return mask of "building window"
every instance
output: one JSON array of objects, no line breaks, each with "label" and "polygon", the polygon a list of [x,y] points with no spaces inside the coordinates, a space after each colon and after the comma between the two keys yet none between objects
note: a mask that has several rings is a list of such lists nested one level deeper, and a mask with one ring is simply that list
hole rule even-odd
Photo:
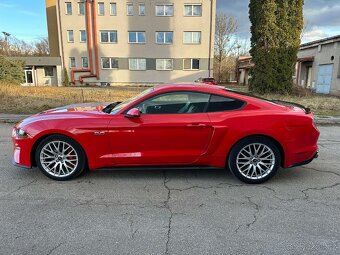
[{"label": "building window", "polygon": [[127,3],[127,15],[129,16],[133,16],[134,13],[133,8],[133,3]]},{"label": "building window", "polygon": [[156,5],[156,16],[173,16],[174,12],[174,6],[172,5]]},{"label": "building window", "polygon": [[173,60],[171,59],[156,59],[156,70],[173,70]]},{"label": "building window", "polygon": [[129,70],[146,70],[146,59],[129,59]]},{"label": "building window", "polygon": [[186,44],[200,44],[201,42],[201,32],[184,32],[183,41]]},{"label": "building window", "polygon": [[80,30],[80,42],[86,42],[87,40],[86,31],[84,30]]},{"label": "building window", "polygon": [[183,62],[183,69],[186,70],[199,70],[200,68],[200,60],[198,59],[184,59]]},{"label": "building window", "polygon": [[102,69],[117,69],[119,68],[118,59],[114,58],[104,57],[106,58],[101,58]]},{"label": "building window", "polygon": [[53,67],[54,66],[48,66],[44,67],[44,76],[47,77],[52,77],[54,76]]},{"label": "building window", "polygon": [[172,44],[173,42],[173,32],[156,32],[156,43],[159,44]]},{"label": "building window", "polygon": [[117,43],[117,31],[100,31],[100,41],[103,43]]},{"label": "building window", "polygon": [[88,58],[87,57],[83,57],[81,58],[82,62],[82,68],[88,68],[89,67]]},{"label": "building window", "polygon": [[85,15],[85,3],[83,2],[79,2],[78,5],[78,14],[81,15]]},{"label": "building window", "polygon": [[75,68],[76,66],[76,64],[75,57],[71,57],[70,56],[69,61],[70,68]]},{"label": "building window", "polygon": [[70,2],[66,2],[65,5],[66,11],[66,15],[72,15],[72,3]]},{"label": "building window", "polygon": [[185,13],[183,14],[186,16],[202,16],[202,5],[198,4],[194,5],[185,5],[184,10]]},{"label": "building window", "polygon": [[141,31],[131,31],[127,32],[129,33],[128,35],[129,39],[129,43],[145,43],[146,41],[146,36],[145,32]]},{"label": "building window", "polygon": [[67,33],[67,38],[68,42],[73,43],[74,41],[74,34],[73,30],[68,30]]},{"label": "building window", "polygon": [[140,3],[139,6],[139,16],[145,16],[145,3]]},{"label": "building window", "polygon": [[105,13],[104,2],[98,2],[98,15],[100,16],[104,16]]},{"label": "building window", "polygon": [[110,15],[115,16],[117,15],[117,7],[116,3],[110,3]]}]

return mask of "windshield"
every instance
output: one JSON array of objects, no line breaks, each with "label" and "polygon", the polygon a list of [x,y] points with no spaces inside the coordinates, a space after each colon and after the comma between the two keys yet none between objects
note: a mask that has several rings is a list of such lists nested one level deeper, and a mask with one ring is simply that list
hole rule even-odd
[{"label": "windshield", "polygon": [[119,104],[115,107],[113,109],[111,112],[111,114],[114,114],[118,112],[125,107],[134,101],[135,101],[150,93],[154,90],[154,88],[150,88],[146,90],[145,90],[139,94],[138,94],[135,96],[130,98],[123,102]]}]

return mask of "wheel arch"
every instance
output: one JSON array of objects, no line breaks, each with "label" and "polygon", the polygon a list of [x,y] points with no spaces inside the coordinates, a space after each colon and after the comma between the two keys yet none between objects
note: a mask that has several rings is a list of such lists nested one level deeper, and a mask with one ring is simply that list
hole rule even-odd
[{"label": "wheel arch", "polygon": [[228,160],[231,152],[236,145],[240,142],[246,139],[253,138],[265,138],[273,142],[278,149],[280,153],[281,159],[280,166],[282,167],[284,166],[285,158],[285,152],[283,147],[279,141],[271,136],[262,134],[252,134],[254,135],[249,135],[242,138],[238,140],[231,146],[226,158],[226,165],[228,168]]},{"label": "wheel arch", "polygon": [[86,162],[86,166],[88,166],[88,158],[86,152],[81,144],[77,141],[71,136],[63,133],[54,132],[52,133],[44,134],[42,135],[33,143],[30,154],[31,165],[35,167],[37,166],[37,164],[35,158],[35,154],[38,147],[41,142],[45,139],[51,136],[57,135],[66,137],[73,140],[74,142],[78,144],[83,151],[85,156]]}]

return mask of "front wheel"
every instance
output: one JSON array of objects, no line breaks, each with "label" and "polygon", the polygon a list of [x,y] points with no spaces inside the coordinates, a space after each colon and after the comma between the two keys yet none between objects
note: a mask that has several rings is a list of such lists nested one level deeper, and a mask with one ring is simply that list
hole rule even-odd
[{"label": "front wheel", "polygon": [[250,138],[247,138],[237,143],[232,149],[229,156],[228,161],[228,166],[231,171],[237,178],[246,183],[253,184],[259,184],[264,182],[268,180],[275,175],[278,170],[280,166],[281,158],[280,152],[276,145],[269,139],[264,137],[254,137]]},{"label": "front wheel", "polygon": [[68,137],[60,135],[53,135],[44,139],[38,146],[35,155],[37,165],[44,175],[52,179],[61,181],[71,179],[81,174],[85,168],[86,164],[86,158],[83,150],[80,145],[73,140]]}]

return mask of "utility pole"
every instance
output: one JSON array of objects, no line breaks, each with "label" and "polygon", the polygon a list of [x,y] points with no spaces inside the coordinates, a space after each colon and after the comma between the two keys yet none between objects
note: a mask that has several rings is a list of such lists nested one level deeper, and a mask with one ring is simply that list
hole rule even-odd
[{"label": "utility pole", "polygon": [[208,67],[209,79],[211,76],[211,66],[212,50],[212,38],[213,34],[212,36],[213,26],[212,28],[213,22],[213,9],[214,3],[213,1],[215,0],[210,0],[211,3],[210,8],[210,27],[209,44],[209,54],[208,63]]},{"label": "utility pole", "polygon": [[235,72],[236,76],[236,81],[238,85],[239,82],[239,68],[240,52],[240,48],[242,47],[239,43],[236,45],[237,51],[236,66],[236,74]]},{"label": "utility pole", "polygon": [[8,49],[9,51],[8,46],[8,37],[12,35],[11,34],[7,32],[3,31],[1,32],[4,34],[5,38],[5,53],[8,57],[9,56],[9,52]]}]

